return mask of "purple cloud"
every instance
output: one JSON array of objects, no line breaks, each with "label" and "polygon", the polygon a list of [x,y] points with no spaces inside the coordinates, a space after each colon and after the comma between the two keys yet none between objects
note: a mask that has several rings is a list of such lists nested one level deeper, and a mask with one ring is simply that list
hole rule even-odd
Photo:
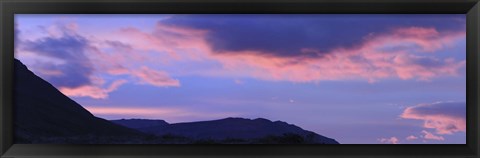
[{"label": "purple cloud", "polygon": [[81,36],[69,34],[62,34],[64,35],[58,38],[54,37],[46,37],[33,41],[22,41],[22,49],[26,51],[33,52],[39,55],[57,59],[67,64],[58,65],[50,62],[42,62],[41,64],[37,63],[38,69],[44,70],[61,72],[61,74],[52,75],[44,74],[46,78],[48,78],[49,82],[56,86],[74,88],[86,85],[92,84],[90,77],[94,70],[93,65],[84,53],[89,47],[88,41]]},{"label": "purple cloud", "polygon": [[[424,121],[423,128],[435,129],[437,134],[451,134],[457,132],[465,132],[466,128],[466,106],[465,102],[436,102],[438,103],[425,104],[421,104],[414,106],[406,108],[403,113],[400,117],[407,119],[415,119]],[[423,132],[425,135],[432,136],[429,138],[439,138],[427,133]]]},{"label": "purple cloud", "polygon": [[[466,30],[463,24],[464,15],[416,15],[412,16],[406,15],[389,15],[387,16],[381,15],[376,16],[366,15],[259,15],[176,15],[171,18],[163,21],[167,25],[187,27],[204,30],[208,30],[209,34],[206,38],[215,53],[232,53],[246,51],[253,51],[269,55],[285,57],[299,56],[314,57],[322,57],[324,53],[330,52],[339,47],[350,49],[361,46],[365,39],[372,35],[385,33],[397,28],[415,26],[427,28],[435,28],[441,32],[454,32]],[[316,53],[302,53],[304,49],[318,50]]]}]

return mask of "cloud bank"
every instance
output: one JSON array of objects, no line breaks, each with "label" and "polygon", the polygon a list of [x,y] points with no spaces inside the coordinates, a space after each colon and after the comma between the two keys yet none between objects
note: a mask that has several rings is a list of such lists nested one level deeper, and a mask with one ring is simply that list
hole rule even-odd
[{"label": "cloud bank", "polygon": [[[127,24],[111,27],[111,31],[103,32],[81,30],[86,27],[75,23],[54,23],[50,26],[41,26],[48,31],[42,37],[20,40],[16,56],[36,73],[53,84],[67,95],[79,97],[105,98],[120,86],[109,85],[118,80],[123,80],[122,84],[134,83],[162,87],[177,87],[181,85],[179,77],[198,76],[236,78],[249,78],[270,81],[305,82],[360,80],[372,83],[386,79],[415,80],[428,81],[436,78],[459,75],[465,69],[465,59],[435,55],[437,52],[453,47],[458,43],[465,40],[464,17],[456,15],[442,16],[433,15],[427,16],[362,16],[354,18],[342,15],[321,16],[299,15],[278,16],[270,15],[251,16],[247,15],[208,15],[201,16],[177,15],[157,22],[148,29],[133,27]],[[357,29],[350,29],[352,25],[358,26]],[[453,54],[465,52],[449,52]]]}]

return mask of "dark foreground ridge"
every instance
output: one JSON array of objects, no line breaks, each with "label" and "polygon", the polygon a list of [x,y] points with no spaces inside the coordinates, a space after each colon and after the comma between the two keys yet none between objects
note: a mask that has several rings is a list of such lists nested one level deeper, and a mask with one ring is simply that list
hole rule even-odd
[{"label": "dark foreground ridge", "polygon": [[63,94],[48,82],[35,75],[24,65],[19,61],[15,59],[14,64],[14,112],[14,117],[15,142],[18,143],[78,143],[84,144],[125,143],[129,143],[138,137],[145,137],[145,134],[138,131],[115,124],[103,119],[94,116],[80,105]]},{"label": "dark foreground ridge", "polygon": [[299,127],[279,121],[272,122],[266,119],[258,119],[228,118],[219,120],[170,124],[161,120],[153,120],[137,119],[108,121],[94,116],[80,105],[63,94],[48,82],[37,76],[19,61],[15,59],[14,64],[14,125],[15,143],[20,144],[219,144],[333,144],[339,144],[334,139],[328,138],[309,131],[304,130]]}]

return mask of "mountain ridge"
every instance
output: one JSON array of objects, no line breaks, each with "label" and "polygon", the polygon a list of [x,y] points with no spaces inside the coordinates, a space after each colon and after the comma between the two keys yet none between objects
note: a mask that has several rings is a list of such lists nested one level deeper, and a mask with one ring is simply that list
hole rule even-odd
[{"label": "mountain ridge", "polygon": [[36,75],[17,59],[14,60],[14,93],[14,140],[16,144],[339,144],[334,140],[303,129],[295,125],[280,121],[272,121],[263,118],[251,119],[229,117],[224,119],[207,121],[189,122],[170,124],[163,120],[134,119],[111,121],[96,117],[82,106],[62,93],[51,84]]},{"label": "mountain ridge", "polygon": [[[259,118],[253,119],[228,117],[223,119],[204,121],[174,123],[170,124],[168,123],[160,125],[152,125],[149,127],[137,127],[137,128],[121,123],[124,122],[129,121],[129,119],[115,120],[109,120],[115,123],[147,133],[159,136],[170,135],[199,139],[213,140],[240,139],[248,140],[259,139],[272,136],[275,137],[282,136],[285,134],[292,134],[300,136],[304,139],[308,139],[312,144],[340,144],[334,139],[323,136],[311,131],[305,130],[293,124],[289,124],[282,121],[273,121],[263,118]],[[142,120],[145,121],[160,121],[158,120]],[[164,120],[159,120],[164,122]]]}]

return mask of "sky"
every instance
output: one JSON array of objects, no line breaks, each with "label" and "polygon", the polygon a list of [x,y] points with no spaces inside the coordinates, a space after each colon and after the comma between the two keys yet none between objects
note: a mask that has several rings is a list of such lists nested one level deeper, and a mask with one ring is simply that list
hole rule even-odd
[{"label": "sky", "polygon": [[178,15],[128,15],[34,14],[16,14],[15,19],[15,57],[25,64],[29,69],[98,117],[109,119],[135,118],[160,119],[173,123],[221,119],[226,117],[265,118],[273,121],[280,120],[337,140],[343,144],[465,144],[466,114],[466,29],[465,15],[421,14],[396,15],[362,14],[281,15],[277,14],[195,15],[182,14]]}]

